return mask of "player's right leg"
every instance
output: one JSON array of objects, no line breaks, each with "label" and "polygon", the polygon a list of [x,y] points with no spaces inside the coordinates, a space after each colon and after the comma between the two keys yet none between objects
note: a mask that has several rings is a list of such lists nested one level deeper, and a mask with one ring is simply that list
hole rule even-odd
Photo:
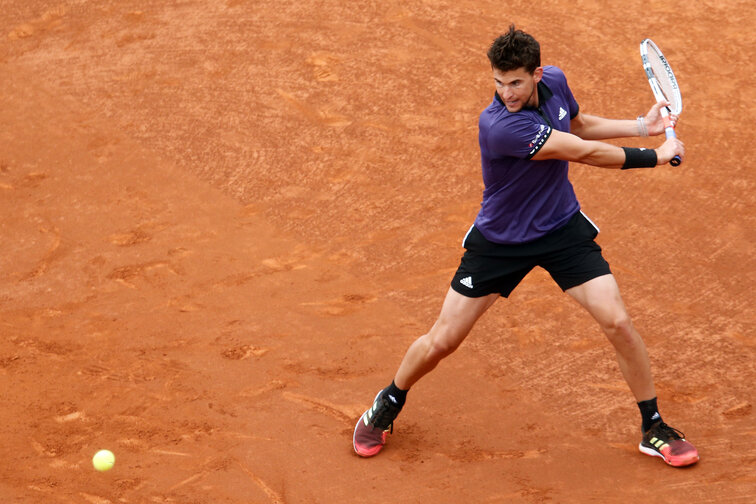
[{"label": "player's right leg", "polygon": [[[423,376],[435,368],[441,360],[455,351],[465,338],[481,315],[495,302],[500,294],[494,294],[473,298],[464,296],[450,288],[443,304],[440,315],[430,331],[413,342],[406,353],[395,376],[394,385],[405,392]],[[393,428],[393,423],[401,408],[401,404],[384,389],[377,394],[372,405],[359,419],[354,430],[353,443],[355,452],[364,457],[376,455],[382,448],[385,443],[387,433]]]},{"label": "player's right leg", "polygon": [[446,296],[439,316],[430,331],[413,342],[406,353],[395,376],[394,382],[399,388],[407,390],[423,376],[435,368],[442,359],[454,352],[466,337],[476,322],[485,312],[501,295],[496,293],[474,298],[465,296],[450,288]]}]

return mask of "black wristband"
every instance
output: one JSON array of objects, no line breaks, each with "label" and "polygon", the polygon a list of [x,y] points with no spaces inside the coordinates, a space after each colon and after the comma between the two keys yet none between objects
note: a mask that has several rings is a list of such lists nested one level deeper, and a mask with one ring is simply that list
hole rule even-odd
[{"label": "black wristband", "polygon": [[655,150],[653,149],[634,148],[622,147],[625,153],[625,161],[621,168],[622,169],[653,167],[657,165],[658,158]]}]

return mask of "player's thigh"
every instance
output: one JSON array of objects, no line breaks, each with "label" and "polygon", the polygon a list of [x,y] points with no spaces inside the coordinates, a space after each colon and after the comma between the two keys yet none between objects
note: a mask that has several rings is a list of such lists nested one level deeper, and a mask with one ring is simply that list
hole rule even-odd
[{"label": "player's thigh", "polygon": [[464,339],[480,317],[501,295],[495,293],[477,297],[466,297],[453,289],[449,288],[441,309],[440,315],[430,332],[431,337],[446,346],[456,348]]},{"label": "player's thigh", "polygon": [[592,279],[565,291],[590,313],[602,326],[613,326],[623,322],[628,318],[627,312],[614,276],[609,273]]}]

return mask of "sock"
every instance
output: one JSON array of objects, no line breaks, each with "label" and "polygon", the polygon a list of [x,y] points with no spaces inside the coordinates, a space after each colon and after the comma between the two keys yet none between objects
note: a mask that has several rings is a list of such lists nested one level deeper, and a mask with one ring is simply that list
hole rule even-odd
[{"label": "sock", "polygon": [[645,433],[655,422],[661,421],[661,417],[658,411],[657,398],[655,397],[646,401],[642,401],[637,403],[641,413],[642,419],[642,428]]},{"label": "sock", "polygon": [[390,401],[401,409],[404,405],[406,401],[408,390],[403,390],[398,388],[393,381],[388,387],[383,390]]}]

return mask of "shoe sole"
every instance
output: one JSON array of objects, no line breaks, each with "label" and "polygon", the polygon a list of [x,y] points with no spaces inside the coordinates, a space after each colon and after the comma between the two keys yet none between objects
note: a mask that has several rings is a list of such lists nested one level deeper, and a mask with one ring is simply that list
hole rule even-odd
[{"label": "shoe sole", "polygon": [[673,463],[668,460],[664,455],[653,449],[644,446],[641,441],[639,445],[639,451],[644,454],[654,457],[659,457],[663,459],[665,463],[673,467],[685,467],[694,464],[699,461],[700,457],[698,456],[692,459],[684,461],[683,463]]}]

